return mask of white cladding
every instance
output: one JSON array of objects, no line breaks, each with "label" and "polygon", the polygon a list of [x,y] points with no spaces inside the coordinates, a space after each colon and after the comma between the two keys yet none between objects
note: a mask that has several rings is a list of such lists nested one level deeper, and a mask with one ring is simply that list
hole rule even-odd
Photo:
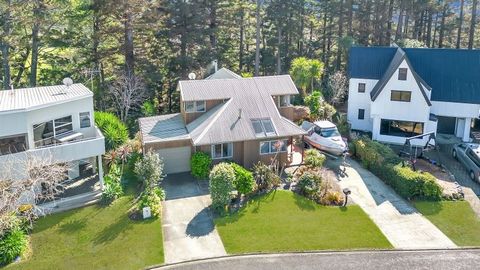
[{"label": "white cladding", "polygon": [[[403,61],[385,85],[383,89],[373,102],[370,93],[379,80],[356,78],[351,78],[349,82],[348,109],[348,120],[351,125],[352,129],[371,132],[373,139],[389,143],[400,144],[405,143],[405,137],[390,136],[380,134],[380,127],[381,119],[397,120],[415,122],[420,122],[424,124],[424,133],[431,132],[436,132],[438,122],[430,120],[430,114],[457,118],[455,135],[461,138],[465,141],[469,140],[470,125],[473,118],[478,118],[480,109],[480,105],[476,104],[441,102],[432,101],[430,107],[420,89],[407,62]],[[407,91],[411,91],[411,102],[391,101],[391,90]],[[407,80],[398,80],[398,76],[399,68],[407,68]],[[416,140],[411,143],[417,145],[422,145],[426,143],[427,137],[422,140]],[[365,92],[361,94],[358,90],[360,82],[365,84]],[[427,98],[430,100],[431,93],[435,89],[429,90],[424,87]],[[359,109],[364,109],[364,119],[359,119]]]}]

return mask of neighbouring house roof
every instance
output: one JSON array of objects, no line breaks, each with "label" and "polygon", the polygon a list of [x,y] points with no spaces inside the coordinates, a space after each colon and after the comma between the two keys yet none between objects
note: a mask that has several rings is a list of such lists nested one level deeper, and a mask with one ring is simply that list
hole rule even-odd
[{"label": "neighbouring house roof", "polygon": [[[281,116],[273,100],[272,95],[286,94],[297,94],[298,92],[293,83],[288,75],[284,76],[260,77],[244,79],[227,80],[193,81],[188,81],[188,84],[182,84],[180,89],[184,95],[183,97],[187,96],[189,100],[205,99],[207,92],[210,93],[209,99],[225,99],[226,101],[218,105],[187,125],[187,129],[194,145],[207,145],[216,143],[242,141],[301,135],[306,134],[304,130],[299,127],[294,123]],[[256,135],[253,125],[252,120],[260,120],[259,119],[270,120],[274,127],[276,133],[263,136]],[[220,93],[221,97],[215,96],[216,91]],[[195,95],[196,89],[202,93]]]},{"label": "neighbouring house roof", "polygon": [[217,79],[237,79],[242,78],[241,76],[237,74],[226,68],[222,68],[218,70],[217,71],[206,78],[205,78],[206,80]]},{"label": "neighbouring house roof", "polygon": [[182,140],[189,139],[190,137],[187,131],[181,114],[176,112],[176,114],[172,114],[149,117],[141,118],[138,120],[140,129],[142,136],[142,141],[145,145],[145,143],[161,142],[165,141]]},{"label": "neighbouring house roof", "polygon": [[13,90],[4,90],[0,91],[0,113],[7,112],[11,112],[23,110],[29,110],[53,105],[67,102],[93,96],[93,93],[86,87],[82,84],[74,84],[69,87],[62,85],[39,87],[15,89]]},{"label": "neighbouring house roof", "polygon": [[270,96],[275,95],[281,95],[298,94],[298,91],[289,75],[280,75],[278,76],[270,76],[246,78],[234,79],[195,80],[181,81],[180,80],[178,88],[181,95],[182,101],[209,100],[229,99],[234,93],[240,95],[251,93],[255,93],[254,89],[264,92]]},{"label": "neighbouring house roof", "polygon": [[426,89],[431,91],[431,88],[417,75],[415,71],[412,67],[405,53],[401,48],[397,48],[397,49],[389,65],[381,78],[374,87],[370,93],[372,102],[373,100],[374,102],[391,78],[396,72],[401,63],[405,60],[409,67],[426,102],[431,107],[431,103],[426,93]]},{"label": "neighbouring house roof", "polygon": [[[476,104],[480,104],[480,80],[478,79],[480,70],[480,50],[439,49],[425,48],[403,48],[404,53],[418,78],[415,78],[431,88],[431,101],[437,101],[467,103]],[[399,48],[391,47],[354,47],[350,49],[349,66],[349,76],[352,78],[359,78],[381,80],[388,70]]]}]

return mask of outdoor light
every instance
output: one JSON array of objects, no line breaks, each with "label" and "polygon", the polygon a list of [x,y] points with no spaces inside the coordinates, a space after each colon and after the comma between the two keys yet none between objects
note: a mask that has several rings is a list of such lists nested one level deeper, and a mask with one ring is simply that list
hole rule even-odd
[{"label": "outdoor light", "polygon": [[349,188],[345,188],[344,187],[343,192],[345,196],[345,198],[344,205],[342,206],[346,206],[348,201],[348,195],[352,194],[351,193],[351,190]]}]

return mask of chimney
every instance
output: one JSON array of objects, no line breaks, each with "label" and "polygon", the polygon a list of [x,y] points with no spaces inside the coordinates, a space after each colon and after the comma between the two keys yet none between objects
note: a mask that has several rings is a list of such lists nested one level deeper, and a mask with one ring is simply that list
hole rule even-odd
[{"label": "chimney", "polygon": [[214,72],[217,72],[218,70],[218,61],[217,60],[213,60],[214,70]]}]

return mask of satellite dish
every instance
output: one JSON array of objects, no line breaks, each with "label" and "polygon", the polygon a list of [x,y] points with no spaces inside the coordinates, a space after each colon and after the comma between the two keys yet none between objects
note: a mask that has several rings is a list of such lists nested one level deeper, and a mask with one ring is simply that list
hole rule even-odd
[{"label": "satellite dish", "polygon": [[67,77],[62,80],[64,81],[62,81],[65,86],[69,87],[73,84],[73,80],[71,78]]},{"label": "satellite dish", "polygon": [[196,74],[192,72],[192,73],[189,74],[188,77],[190,80],[195,80],[196,78]]}]

